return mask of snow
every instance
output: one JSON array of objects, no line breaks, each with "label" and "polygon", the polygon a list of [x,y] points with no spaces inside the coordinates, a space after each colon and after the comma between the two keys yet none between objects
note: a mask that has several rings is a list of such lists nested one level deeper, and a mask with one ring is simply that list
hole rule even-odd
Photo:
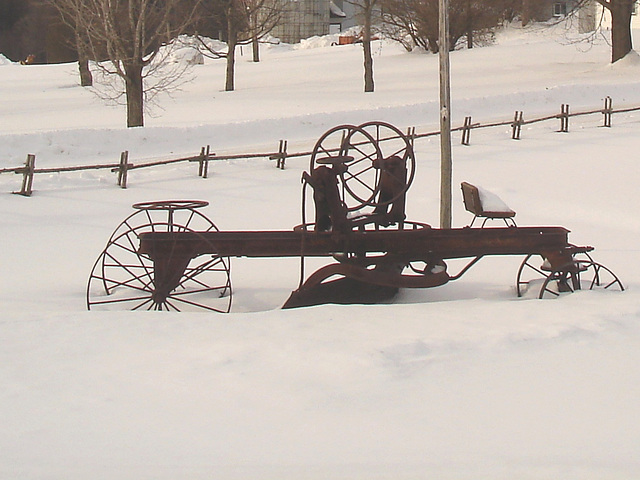
[{"label": "snow", "polygon": [[8,65],[14,63],[5,56],[1,54],[0,55],[0,66]]},{"label": "snow", "polygon": [[504,201],[497,195],[492,192],[481,187],[477,186],[481,205],[483,210],[489,212],[499,212],[508,213],[512,211]]},{"label": "snow", "polygon": [[[113,230],[137,202],[174,198],[198,198],[211,202],[204,212],[223,230],[289,229],[300,222],[300,178],[309,158],[289,159],[283,172],[267,160],[212,161],[208,180],[199,178],[194,163],[130,171],[128,190],[119,189],[110,171],[36,175],[32,198],[9,194],[19,188],[20,176],[1,174],[0,285],[0,478],[23,479],[390,479],[640,479],[640,431],[639,224],[638,113],[632,112],[613,116],[613,128],[602,128],[600,115],[571,118],[570,133],[558,133],[556,121],[525,126],[520,141],[511,140],[508,126],[472,131],[470,146],[460,145],[454,134],[454,227],[472,221],[462,202],[459,183],[466,180],[494,192],[518,212],[519,225],[562,225],[571,230],[570,242],[596,246],[593,257],[619,274],[627,291],[583,291],[552,300],[515,297],[515,276],[521,257],[487,257],[458,280],[434,289],[402,291],[394,302],[381,305],[322,306],[291,310],[278,309],[298,283],[299,263],[294,259],[232,259],[233,305],[231,314],[86,311],[84,294],[89,271]],[[207,59],[192,69],[193,79],[154,108],[144,128],[126,129],[123,107],[105,105],[78,83],[76,65],[24,66],[12,64],[0,66],[0,168],[20,166],[29,152],[37,155],[37,167],[117,162],[121,151],[129,149],[131,162],[195,154],[208,143],[216,153],[275,150],[279,139],[289,139],[289,151],[308,150],[322,133],[335,125],[377,119],[427,132],[438,129],[437,56],[407,54],[395,45],[381,41],[375,53],[376,93],[362,94],[361,49],[355,45],[306,48],[278,45],[263,49],[260,64],[250,63],[247,51],[238,61],[237,92],[222,92],[224,63]],[[477,122],[511,119],[515,110],[524,110],[525,118],[556,113],[567,102],[573,110],[598,108],[609,94],[616,108],[640,105],[638,61],[608,66],[609,48],[605,43],[584,49],[560,40],[558,33],[512,28],[500,34],[496,46],[452,52],[452,118],[455,126],[468,114]],[[439,149],[437,138],[417,140],[417,174],[407,199],[408,218],[438,225]],[[449,262],[452,273],[463,264]]]}]

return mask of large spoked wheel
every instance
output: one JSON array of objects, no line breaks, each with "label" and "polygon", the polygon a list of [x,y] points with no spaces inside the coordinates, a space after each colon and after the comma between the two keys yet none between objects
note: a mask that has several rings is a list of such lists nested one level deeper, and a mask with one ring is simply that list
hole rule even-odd
[{"label": "large spoked wheel", "polygon": [[378,144],[373,136],[362,128],[351,125],[342,125],[333,128],[325,133],[317,142],[312,152],[310,168],[312,172],[318,167],[325,166],[335,169],[338,173],[340,195],[343,203],[349,212],[357,211],[365,206],[374,206],[380,187],[380,170],[378,166],[383,156]]},{"label": "large spoked wheel", "polygon": [[416,163],[415,155],[412,143],[408,137],[400,130],[395,126],[385,122],[374,121],[361,124],[359,128],[369,133],[377,144],[381,151],[383,159],[387,159],[395,157],[401,160],[404,169],[401,171],[395,171],[391,169],[385,169],[384,163],[382,169],[388,183],[387,188],[391,188],[394,193],[392,197],[381,199],[379,196],[376,201],[376,205],[387,205],[392,203],[401,196],[404,195],[411,185],[415,175]]},{"label": "large spoked wheel", "polygon": [[[120,309],[143,310],[190,311],[205,310],[226,313],[230,311],[232,296],[229,259],[212,254],[180,256],[180,249],[168,248],[171,253],[159,266],[147,255],[139,252],[139,235],[148,232],[192,232],[197,235],[218,229],[207,217],[197,210],[209,204],[201,201],[164,201],[134,204],[136,211],[124,220],[115,230],[94,265],[89,278],[86,296],[88,310],[115,310]],[[207,243],[207,239],[202,235],[200,241]],[[208,251],[216,251],[213,246],[209,245]]]},{"label": "large spoked wheel", "polygon": [[559,296],[564,293],[571,293],[577,290],[591,290],[599,288],[604,289],[616,289],[623,291],[624,287],[616,275],[608,268],[591,260],[576,260],[564,266],[549,273],[542,285],[539,293],[538,298],[554,298]]}]

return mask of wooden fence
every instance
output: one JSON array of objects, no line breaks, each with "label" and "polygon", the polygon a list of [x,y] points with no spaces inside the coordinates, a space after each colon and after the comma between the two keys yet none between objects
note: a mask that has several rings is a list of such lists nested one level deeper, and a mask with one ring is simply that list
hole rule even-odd
[{"label": "wooden fence", "polygon": [[[310,156],[313,151],[287,152],[288,141],[280,139],[277,151],[262,153],[243,153],[219,156],[211,153],[210,146],[202,147],[199,155],[188,157],[139,163],[129,163],[129,151],[122,152],[119,163],[49,168],[35,168],[36,156],[29,154],[24,165],[19,167],[5,168],[0,169],[0,173],[11,173],[23,175],[21,189],[13,193],[25,196],[32,196],[34,179],[35,174],[48,173],[58,173],[108,169],[117,174],[117,185],[127,189],[128,173],[131,170],[185,162],[198,162],[198,175],[203,178],[207,178],[209,161],[260,158],[266,158],[276,161],[276,168],[285,169],[285,159]],[[559,121],[559,127],[558,132],[569,132],[570,118],[574,117],[598,114],[603,115],[602,126],[611,128],[613,114],[626,113],[640,110],[640,106],[620,109],[613,109],[611,97],[605,97],[603,108],[572,113],[568,104],[561,104],[560,113],[526,120],[522,111],[516,111],[512,120],[490,123],[473,123],[470,116],[466,117],[462,126],[453,128],[453,132],[461,131],[461,144],[470,145],[471,130],[477,129],[507,126],[511,127],[511,139],[520,140],[523,126],[553,120]],[[441,131],[435,131],[423,133],[416,133],[414,126],[407,130],[407,135],[414,141],[419,139],[439,135]]]}]

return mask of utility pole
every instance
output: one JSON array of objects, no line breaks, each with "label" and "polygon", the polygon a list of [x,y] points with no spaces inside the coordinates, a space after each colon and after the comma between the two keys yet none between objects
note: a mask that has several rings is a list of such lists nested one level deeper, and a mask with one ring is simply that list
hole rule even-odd
[{"label": "utility pole", "polygon": [[440,127],[441,165],[440,208],[440,228],[452,228],[452,214],[451,210],[452,198],[452,167],[451,144],[450,94],[449,29],[449,0],[439,0],[439,66],[440,100]]}]

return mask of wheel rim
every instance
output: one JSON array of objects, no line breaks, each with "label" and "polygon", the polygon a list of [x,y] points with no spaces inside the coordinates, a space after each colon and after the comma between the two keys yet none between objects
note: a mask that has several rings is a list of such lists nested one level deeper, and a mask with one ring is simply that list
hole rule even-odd
[{"label": "wheel rim", "polygon": [[[163,268],[161,264],[156,265],[149,256],[138,252],[138,235],[148,232],[192,232],[197,234],[219,230],[208,218],[195,209],[206,206],[206,202],[172,201],[168,202],[153,202],[133,205],[138,210],[125,219],[115,230],[94,265],[89,278],[86,297],[88,310],[151,310],[192,311],[205,310],[225,313],[230,311],[232,296],[229,259],[211,254],[188,257],[179,257],[176,249],[170,249],[171,254],[163,262],[173,268]],[[209,242],[203,236],[200,241]],[[216,251],[211,245],[208,251]]]},{"label": "wheel rim", "polygon": [[383,158],[380,148],[372,135],[361,128],[351,125],[342,125],[333,128],[325,133],[317,142],[312,153],[310,167],[312,171],[320,165],[330,163],[332,159],[339,162],[338,158],[353,157],[344,166],[338,176],[341,198],[348,211],[355,211],[365,206],[374,205],[379,190],[380,170],[373,166]]}]

